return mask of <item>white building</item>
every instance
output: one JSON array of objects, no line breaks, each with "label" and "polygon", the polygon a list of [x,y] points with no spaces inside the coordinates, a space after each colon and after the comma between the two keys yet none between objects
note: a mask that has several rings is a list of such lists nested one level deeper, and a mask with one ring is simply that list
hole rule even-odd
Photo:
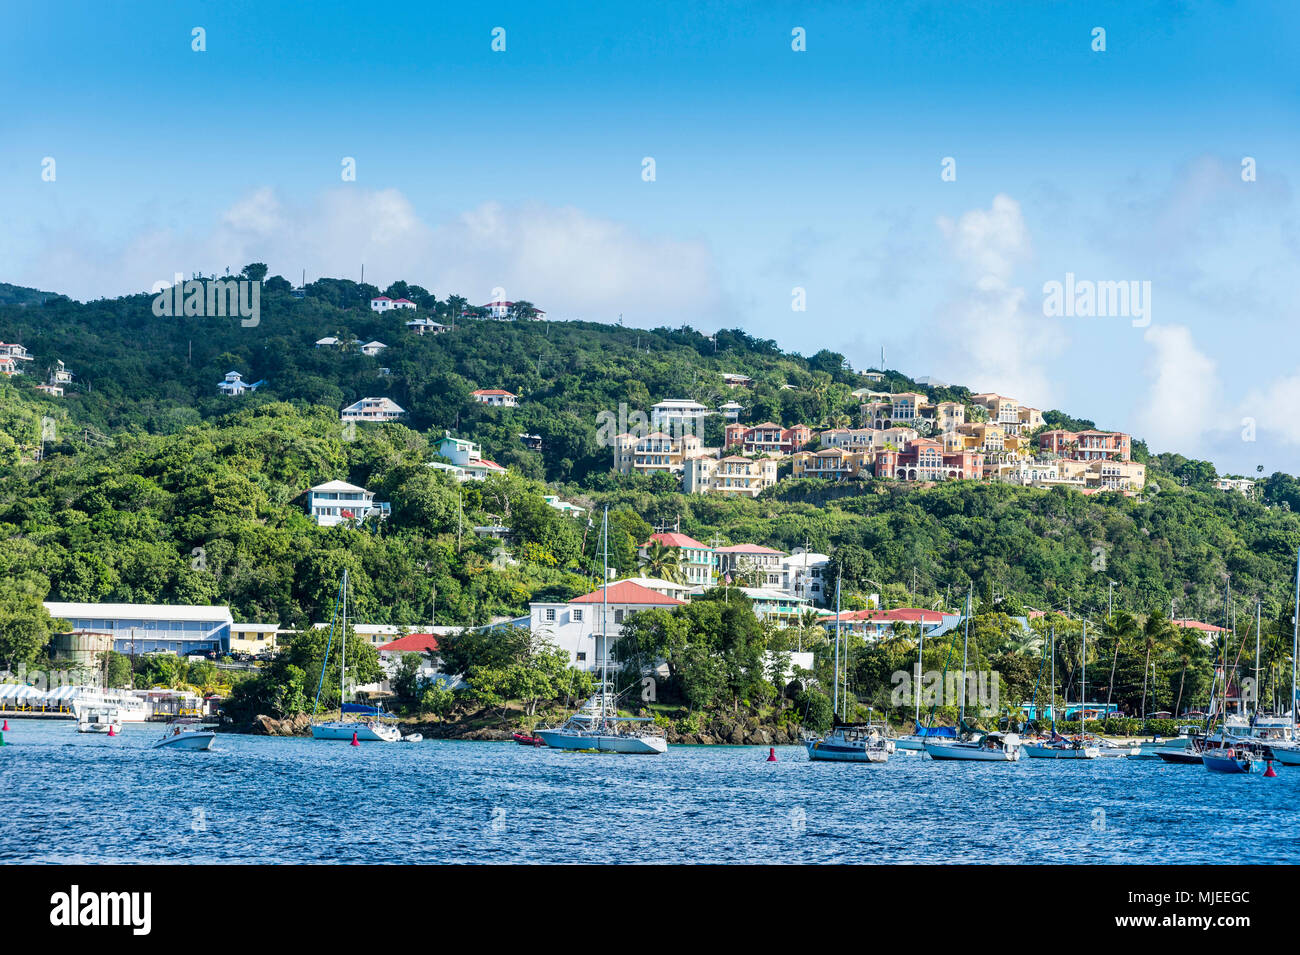
[{"label": "white building", "polygon": [[829,579],[830,556],[824,554],[804,552],[791,555],[780,560],[781,578],[780,589],[786,593],[805,598],[816,604],[824,604],[827,598],[834,598],[834,584]]},{"label": "white building", "polygon": [[223,381],[216,384],[219,390],[223,395],[234,397],[243,395],[247,392],[255,390],[262,382],[249,383],[243,382],[241,373],[232,370],[226,373]]},{"label": "white building", "polygon": [[733,580],[741,578],[747,581],[753,581],[756,586],[768,588],[781,588],[784,581],[782,559],[787,555],[782,551],[757,544],[740,544],[718,547],[714,550],[718,573],[725,578],[728,574]]},{"label": "white building", "polygon": [[395,420],[405,413],[404,409],[387,397],[366,397],[353,404],[346,407],[341,411],[341,421],[346,422],[382,422]]},{"label": "white building", "polygon": [[405,322],[405,327],[417,334],[422,335],[427,333],[432,334],[436,334],[447,330],[447,326],[427,318],[418,318]]},{"label": "white building", "polygon": [[1215,481],[1217,489],[1227,491],[1235,491],[1243,495],[1248,498],[1253,498],[1256,483],[1253,479],[1241,478],[1221,478]]},{"label": "white building", "polygon": [[481,480],[490,474],[505,474],[507,469],[492,461],[482,457],[479,445],[466,439],[453,437],[448,431],[437,445],[437,453],[452,463],[430,462],[427,466],[452,473],[458,481],[473,480]]},{"label": "white building", "polygon": [[150,652],[185,654],[213,650],[223,653],[230,652],[232,618],[228,606],[130,604],[126,603],[91,603],[46,601],[44,605],[51,617],[69,621],[73,633],[109,634],[114,650],[120,653],[139,655]]},{"label": "white building", "polygon": [[351,521],[360,521],[372,516],[387,518],[391,506],[387,503],[375,503],[373,492],[344,481],[331,481],[308,489],[307,511],[320,527],[328,527]]},{"label": "white building", "polygon": [[586,512],[584,508],[562,500],[556,495],[545,495],[544,500],[548,505],[566,515],[572,517],[579,517]]},{"label": "white building", "polygon": [[566,602],[538,602],[530,604],[530,628],[533,634],[568,652],[571,665],[582,670],[594,670],[603,666],[604,642],[601,635],[607,634],[611,651],[613,645],[621,635],[623,623],[639,610],[655,608],[669,609],[683,605],[683,601],[665,596],[631,580],[623,580]]},{"label": "white building", "polygon": [[477,402],[495,407],[516,407],[518,403],[518,396],[508,391],[500,389],[479,389],[471,392],[471,397]]},{"label": "white building", "polygon": [[341,345],[342,343],[340,339],[334,336],[328,336],[315,341],[315,347],[321,348],[328,347],[336,347]]},{"label": "white building", "polygon": [[695,401],[684,399],[667,399],[652,406],[650,430],[657,432],[666,432],[670,435],[677,437],[687,434],[703,437],[705,417],[710,412],[707,407]]},{"label": "white building", "polygon": [[362,353],[370,357],[375,357],[388,347],[385,343],[375,340],[362,345],[360,349]]},{"label": "white building", "polygon": [[397,309],[416,309],[416,304],[405,298],[393,299],[386,296],[379,296],[370,300],[370,306],[373,311],[380,312],[385,312]]}]

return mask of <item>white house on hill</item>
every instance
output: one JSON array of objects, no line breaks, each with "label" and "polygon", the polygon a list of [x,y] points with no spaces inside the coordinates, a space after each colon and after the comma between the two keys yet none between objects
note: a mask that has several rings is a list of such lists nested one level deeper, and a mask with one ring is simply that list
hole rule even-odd
[{"label": "white house on hill", "polygon": [[366,397],[351,405],[344,408],[341,413],[341,421],[346,422],[382,422],[395,420],[405,413],[404,409],[387,397]]},{"label": "white house on hill", "polygon": [[253,390],[260,386],[261,382],[247,383],[242,380],[242,375],[238,372],[233,370],[226,373],[224,380],[217,384],[219,391],[226,396],[236,397]]},{"label": "white house on hill", "polygon": [[389,503],[375,503],[373,492],[344,481],[331,481],[308,489],[307,510],[319,526],[327,527],[350,521],[359,521],[372,516],[387,518],[390,508]]},{"label": "white house on hill", "polygon": [[621,635],[622,625],[631,615],[641,610],[659,607],[667,609],[682,605],[683,601],[666,596],[630,580],[624,580],[565,602],[539,602],[530,604],[530,628],[533,634],[568,652],[571,665],[581,670],[594,670],[602,667],[604,650],[600,633],[608,634],[611,644]]},{"label": "white house on hill", "polygon": [[373,311],[380,312],[385,312],[397,309],[416,309],[416,304],[405,298],[393,299],[386,296],[379,296],[370,300],[370,306]]}]

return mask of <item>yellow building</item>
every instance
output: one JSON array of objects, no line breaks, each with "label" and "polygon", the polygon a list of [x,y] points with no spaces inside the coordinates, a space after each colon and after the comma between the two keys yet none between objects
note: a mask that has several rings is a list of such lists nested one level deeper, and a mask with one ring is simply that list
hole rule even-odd
[{"label": "yellow building", "polygon": [[290,632],[280,630],[277,623],[232,623],[230,633],[230,653],[247,653],[251,654],[274,653],[278,651],[278,636]]}]

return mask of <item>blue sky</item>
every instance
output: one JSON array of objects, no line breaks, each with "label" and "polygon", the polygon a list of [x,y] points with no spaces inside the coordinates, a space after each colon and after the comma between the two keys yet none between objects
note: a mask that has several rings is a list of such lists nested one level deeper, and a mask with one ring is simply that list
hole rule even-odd
[{"label": "blue sky", "polygon": [[[1296,195],[1300,92],[1293,41],[1300,19],[1294,3],[485,4],[136,3],[111,11],[100,3],[0,7],[0,210],[0,279],[95,298],[145,288],[178,272],[219,271],[259,259],[287,276],[360,275],[381,284],[398,277],[486,302],[496,286],[566,317],[655,325],[738,326],[807,354],[825,346],[845,352],[858,368],[876,364],[882,344],[890,366],[1071,411],[1239,472],[1300,470],[1300,357],[1295,353],[1300,234]],[[1042,285],[1069,272],[1095,281],[1151,281],[1151,321],[1044,317]],[[807,312],[791,311],[793,288],[806,289]],[[342,158],[356,159],[356,181],[340,180]],[[1241,181],[1242,157],[1256,160],[1256,181]],[[806,30],[807,51],[791,50],[792,28]],[[943,157],[956,160],[956,181],[940,179]],[[492,28],[505,28],[506,51],[492,51]],[[205,29],[206,51],[191,50],[192,28]],[[1106,29],[1106,51],[1091,49],[1093,28]],[[642,158],[655,158],[655,181],[642,180]],[[44,158],[55,159],[55,181],[41,181]],[[1254,441],[1241,440],[1245,418],[1255,419]]]}]

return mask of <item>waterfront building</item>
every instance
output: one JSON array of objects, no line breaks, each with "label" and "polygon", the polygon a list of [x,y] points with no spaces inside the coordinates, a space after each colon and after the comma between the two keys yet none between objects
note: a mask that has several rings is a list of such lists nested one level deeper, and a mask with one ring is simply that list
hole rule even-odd
[{"label": "waterfront building", "polygon": [[279,648],[279,638],[294,631],[282,630],[277,623],[232,623],[229,649],[231,653],[246,653],[251,654],[276,653]]},{"label": "waterfront building", "polygon": [[532,634],[568,652],[570,665],[582,670],[594,671],[602,668],[604,648],[598,635],[606,633],[610,641],[611,666],[613,645],[621,635],[623,624],[634,614],[644,609],[657,608],[669,609],[683,605],[684,601],[663,595],[633,580],[624,580],[601,588],[568,601],[531,602],[529,623]]},{"label": "waterfront building", "polygon": [[120,653],[139,655],[158,652],[184,655],[209,651],[229,653],[233,620],[228,607],[201,605],[165,605],[48,601],[44,604],[52,618],[66,620],[71,624],[70,633],[107,634],[111,638],[113,649]]},{"label": "waterfront building", "polygon": [[[892,610],[874,609],[842,612],[838,617],[840,629],[872,639],[878,639],[894,630],[920,627],[922,634],[928,634],[938,629],[945,621],[942,612],[919,608],[897,608]],[[836,627],[837,617],[833,613],[822,618],[821,625],[832,632]]]}]

